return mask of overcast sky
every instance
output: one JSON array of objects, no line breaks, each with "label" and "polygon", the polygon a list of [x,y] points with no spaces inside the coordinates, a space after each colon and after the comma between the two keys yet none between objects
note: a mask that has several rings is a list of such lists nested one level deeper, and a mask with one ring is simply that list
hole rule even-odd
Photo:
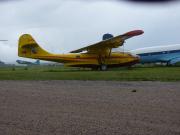
[{"label": "overcast sky", "polygon": [[180,2],[177,2],[165,4],[134,4],[134,3],[112,0],[107,1],[99,0],[100,1],[90,0],[83,1],[77,0],[7,0],[0,0],[0,39],[6,39],[10,41],[6,42],[0,42],[0,60],[11,63],[17,59],[22,59],[17,57],[17,51],[18,39],[21,34],[27,33],[31,34],[40,45],[47,50],[54,53],[66,53],[71,51],[99,41],[102,39],[102,35],[106,33],[111,33],[116,36],[132,30],[139,29],[144,30],[144,35],[127,40],[124,47],[128,50],[151,46],[175,44],[180,43]]}]

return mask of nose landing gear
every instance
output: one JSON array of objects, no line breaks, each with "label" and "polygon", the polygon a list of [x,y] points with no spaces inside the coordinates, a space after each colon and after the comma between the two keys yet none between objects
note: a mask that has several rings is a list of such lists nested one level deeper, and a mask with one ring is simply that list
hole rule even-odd
[{"label": "nose landing gear", "polygon": [[98,59],[99,65],[99,70],[102,71],[106,71],[107,69],[107,65],[105,64],[106,62],[106,56],[99,55]]}]

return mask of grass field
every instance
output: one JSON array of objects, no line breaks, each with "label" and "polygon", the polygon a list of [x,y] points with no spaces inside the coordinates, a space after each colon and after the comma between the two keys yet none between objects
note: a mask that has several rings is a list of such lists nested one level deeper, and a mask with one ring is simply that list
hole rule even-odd
[{"label": "grass field", "polygon": [[126,81],[180,81],[180,67],[137,67],[130,69],[124,68],[114,69],[107,71],[94,71],[86,70],[71,68],[56,67],[40,66],[35,66],[33,67],[0,67],[0,80],[105,80]]}]

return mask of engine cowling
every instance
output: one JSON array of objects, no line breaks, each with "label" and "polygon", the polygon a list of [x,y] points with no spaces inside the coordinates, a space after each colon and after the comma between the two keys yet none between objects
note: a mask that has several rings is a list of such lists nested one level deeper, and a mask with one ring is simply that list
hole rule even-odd
[{"label": "engine cowling", "polygon": [[110,39],[114,37],[112,34],[106,33],[108,34],[104,34],[102,40],[106,40]]}]

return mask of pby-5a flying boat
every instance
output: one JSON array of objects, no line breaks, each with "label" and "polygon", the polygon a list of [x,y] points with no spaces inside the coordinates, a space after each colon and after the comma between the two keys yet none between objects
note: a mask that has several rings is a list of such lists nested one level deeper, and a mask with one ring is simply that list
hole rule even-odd
[{"label": "pby-5a flying boat", "polygon": [[31,35],[27,34],[22,35],[19,39],[18,52],[18,56],[23,57],[42,60],[64,63],[65,66],[78,67],[86,67],[94,69],[107,70],[107,68],[123,66],[129,66],[135,64],[139,61],[139,57],[130,53],[122,52],[112,52],[112,48],[117,48],[123,45],[125,41],[126,40],[132,37],[140,35],[144,33],[142,30],[134,30],[136,31],[131,31],[121,35],[114,37],[110,34],[105,34],[103,37],[103,41],[90,45],[86,47],[82,48],[72,51],[68,54],[53,54],[48,52],[40,47],[32,37]]}]

